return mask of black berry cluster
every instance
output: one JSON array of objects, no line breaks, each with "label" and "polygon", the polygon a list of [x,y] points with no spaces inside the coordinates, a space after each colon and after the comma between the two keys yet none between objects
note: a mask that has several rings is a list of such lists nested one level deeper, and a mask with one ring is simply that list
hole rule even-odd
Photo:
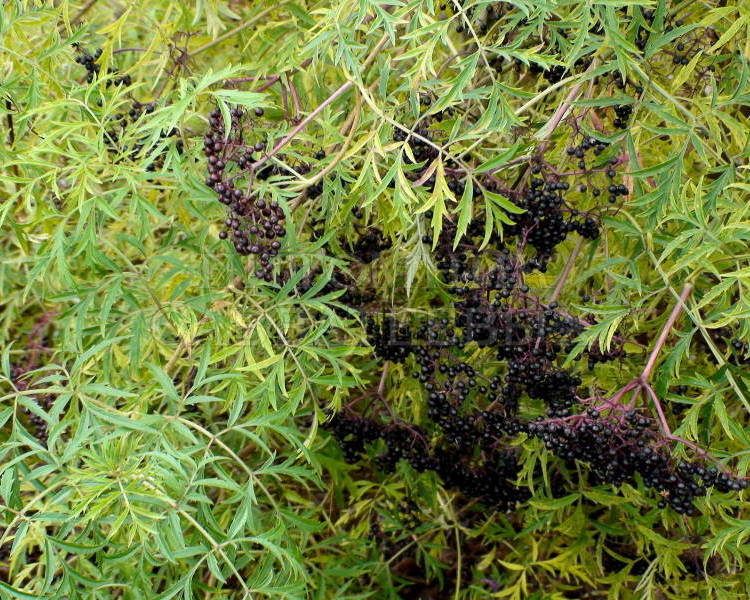
[{"label": "black berry cluster", "polygon": [[391,248],[392,244],[391,240],[383,235],[383,233],[378,227],[368,227],[355,241],[350,247],[351,254],[361,263],[368,264],[372,262],[378,258],[382,252]]},{"label": "black berry cluster", "polygon": [[398,321],[390,315],[383,315],[382,319],[378,319],[374,315],[370,315],[366,318],[365,327],[369,342],[377,356],[383,360],[387,360],[397,363],[404,362],[412,352],[411,339],[411,332],[408,326]]},{"label": "black berry cluster", "polygon": [[[378,451],[375,461],[380,470],[391,473],[402,460],[418,472],[435,471],[447,486],[496,509],[509,510],[529,498],[529,491],[516,482],[519,469],[515,439],[521,434],[540,440],[549,451],[570,465],[577,462],[588,466],[590,482],[618,486],[640,482],[659,493],[658,507],[670,507],[678,513],[696,515],[695,500],[712,487],[723,493],[745,489],[748,482],[702,464],[702,458],[689,462],[674,459],[669,438],[663,435],[656,421],[639,410],[597,397],[585,398],[580,390],[581,380],[572,370],[560,366],[561,359],[573,349],[573,342],[589,325],[563,311],[556,303],[544,304],[529,294],[528,286],[521,284],[523,256],[505,246],[497,252],[494,267],[479,267],[481,261],[457,255],[441,269],[451,281],[448,291],[453,295],[452,318],[430,319],[413,327],[388,315],[366,320],[368,339],[379,359],[416,365],[412,377],[423,385],[426,402],[426,419],[418,424],[400,421],[391,413],[366,417],[348,407],[332,417],[330,426],[349,463],[360,459],[372,449]],[[588,353],[589,367],[624,355],[620,343],[607,353],[595,346]],[[477,354],[477,348],[493,350],[494,355]],[[477,365],[466,357],[484,357]],[[438,244],[441,254],[450,251],[442,244]],[[442,264],[449,258],[441,255]]]},{"label": "black berry cluster", "polygon": [[661,497],[658,503],[659,507],[671,506],[676,512],[691,515],[699,514],[693,502],[697,497],[705,495],[708,487],[714,487],[721,492],[738,491],[747,488],[746,481],[718,471],[715,467],[707,467],[673,459],[668,447],[661,443],[652,425],[652,420],[632,410],[627,410],[617,414],[612,410],[605,419],[594,408],[566,419],[540,420],[527,426],[529,434],[542,440],[547,448],[563,459],[570,461],[577,460],[589,465],[594,476],[601,482],[619,486],[625,483],[636,484],[636,475],[640,476],[646,486],[656,490]]},{"label": "black berry cluster", "polygon": [[626,129],[628,126],[628,122],[632,113],[633,109],[632,105],[618,105],[614,107],[614,110],[616,117],[613,121],[614,128],[622,129]]},{"label": "black berry cluster", "polygon": [[[427,128],[423,126],[415,131],[418,137],[413,136],[398,128],[394,133],[393,137],[394,141],[407,141],[414,158],[414,162],[418,163],[432,160],[438,156],[438,150],[433,146],[428,143],[428,141],[433,141]],[[407,156],[407,164],[412,160]]]},{"label": "black berry cluster", "polygon": [[[74,44],[78,54],[76,55],[75,62],[85,67],[87,72],[86,81],[91,84],[98,76],[102,66],[97,62],[102,54],[102,48],[97,48],[93,54],[83,49],[78,44]],[[132,79],[130,75],[126,74],[106,81],[106,86],[115,85],[123,85],[128,86],[132,84]],[[115,69],[110,68],[107,72],[110,74],[118,73]]]},{"label": "black berry cluster", "polygon": [[399,461],[404,460],[419,472],[435,471],[447,487],[458,489],[466,496],[478,499],[498,510],[511,510],[520,502],[528,500],[529,491],[514,484],[520,469],[515,452],[489,449],[484,457],[471,460],[457,448],[453,447],[449,441],[430,443],[424,438],[426,432],[408,425],[395,423],[381,424],[373,420],[363,418],[348,411],[342,411],[333,416],[327,425],[343,451],[345,459],[349,462],[356,462],[365,451],[367,445],[378,440],[384,441],[385,451],[376,456],[376,463],[383,471],[392,472]]},{"label": "black berry cluster", "polygon": [[[231,124],[229,132],[225,131],[222,115],[218,108],[209,115],[209,129],[204,138],[204,152],[207,158],[208,177],[205,183],[217,193],[219,201],[227,207],[227,216],[224,222],[225,228],[219,235],[223,240],[231,237],[235,250],[242,255],[255,255],[258,261],[255,277],[269,281],[273,280],[273,268],[271,261],[278,253],[281,246],[281,239],[286,235],[284,211],[277,201],[265,201],[250,190],[242,191],[237,185],[236,170],[241,175],[254,159],[255,146],[245,146],[243,126],[248,117],[247,112],[236,106],[231,111]],[[262,109],[257,109],[254,113],[256,117],[262,116]],[[257,176],[262,178],[263,171],[258,171]]]},{"label": "black berry cluster", "polygon": [[[143,149],[146,142],[143,138],[130,145],[121,145],[125,138],[127,130],[145,115],[153,113],[156,107],[155,103],[144,103],[134,100],[126,113],[117,113],[105,120],[104,141],[109,152],[116,154],[123,153],[132,160],[136,160]],[[98,75],[100,71],[100,66],[97,62],[103,52],[100,47],[92,54],[85,50],[79,44],[74,44],[77,52],[76,61],[87,69],[87,80],[90,84]],[[162,152],[151,162],[145,167],[148,172],[158,171],[163,165],[166,153]],[[132,82],[131,75],[124,75],[107,80],[107,87],[113,84],[129,86]],[[164,130],[160,132],[160,138],[163,139],[180,136],[179,128],[173,128],[168,131]],[[174,146],[181,155],[183,151],[183,141],[179,138]],[[108,73],[116,73],[117,71],[110,68]],[[102,107],[102,101],[98,100],[97,105]]]},{"label": "black berry cluster", "polygon": [[622,343],[615,344],[608,350],[602,349],[597,342],[587,351],[588,365],[589,370],[593,370],[596,364],[611,362],[615,360],[624,358],[626,354]]},{"label": "black berry cluster", "polygon": [[573,73],[579,73],[584,71],[591,65],[591,59],[587,57],[582,57],[575,61],[573,67],[572,72],[566,67],[562,65],[556,65],[545,68],[537,63],[531,63],[528,70],[533,74],[542,74],[543,78],[551,84],[557,83]]}]

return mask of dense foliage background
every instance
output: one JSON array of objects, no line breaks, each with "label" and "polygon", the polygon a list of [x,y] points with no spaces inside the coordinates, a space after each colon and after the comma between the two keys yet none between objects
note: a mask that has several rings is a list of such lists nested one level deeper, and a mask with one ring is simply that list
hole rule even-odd
[{"label": "dense foliage background", "polygon": [[[367,399],[377,418],[412,421],[425,417],[425,393],[410,361],[385,363],[372,350],[360,310],[412,319],[454,317],[434,251],[448,223],[455,245],[473,235],[478,256],[514,227],[533,174],[571,183],[567,202],[592,221],[555,248],[544,268],[525,275],[523,293],[558,302],[589,325],[565,353],[589,394],[605,398],[642,374],[652,349],[659,349],[649,377],[674,434],[701,446],[742,480],[750,465],[749,319],[750,5],[742,0],[432,0],[133,1],[39,2],[8,0],[0,13],[0,350],[0,598],[339,598],[733,599],[750,597],[747,491],[711,492],[697,500],[695,517],[664,508],[640,480],[616,487],[589,477],[584,464],[556,460],[534,436],[516,435],[519,475],[531,498],[509,511],[497,510],[401,462],[389,473],[370,460],[347,462],[325,426],[331,412]],[[235,227],[208,180],[204,135],[229,125],[241,108],[258,175],[247,187],[283,212],[279,254],[267,273],[221,232]],[[607,162],[579,164],[575,149],[588,136],[605,142],[622,190],[593,197],[591,186],[607,187]],[[465,351],[492,374],[504,372],[478,345]],[[703,460],[693,447],[669,440],[674,456]]]}]

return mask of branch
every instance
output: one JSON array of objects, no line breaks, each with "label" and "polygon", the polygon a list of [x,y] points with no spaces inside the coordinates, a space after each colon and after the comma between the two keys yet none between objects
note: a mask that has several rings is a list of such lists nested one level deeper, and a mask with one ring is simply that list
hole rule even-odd
[{"label": "branch", "polygon": [[[75,15],[70,21],[71,25],[75,23],[90,10],[97,1],[98,0],[88,0]],[[65,28],[64,24],[61,24],[58,28],[59,31],[63,31]]]},{"label": "branch", "polygon": [[[262,165],[275,155],[285,146],[294,139],[296,135],[306,127],[308,123],[316,118],[324,109],[354,86],[354,81],[350,80],[342,85],[327,98],[311,113],[300,122],[294,129],[278,142],[271,151],[252,164],[251,171],[255,171]],[[384,35],[378,43],[373,49],[363,64],[362,71],[366,69],[375,58],[382,48],[388,42],[388,36]]]},{"label": "branch", "polygon": [[317,117],[325,108],[350,89],[353,85],[353,81],[349,81],[341,86],[322,103],[311,113],[296,126],[292,131],[279,141],[271,151],[252,164],[251,169],[254,171],[275,155],[285,146],[294,139],[299,132],[306,127],[308,123]]},{"label": "branch", "polygon": [[[572,88],[567,96],[559,106],[551,119],[543,128],[544,134],[539,138],[543,141],[537,154],[542,154],[549,143],[549,138],[563,119],[574,101],[576,100],[585,81],[582,79]],[[588,73],[593,70],[598,66],[598,60],[594,59],[584,74]]]},{"label": "branch", "polygon": [[694,286],[687,282],[684,286],[678,301],[664,326],[644,368],[640,378],[643,383],[647,383],[655,365],[659,352],[664,345],[671,329],[685,306],[685,301],[692,291]]},{"label": "branch", "polygon": [[573,250],[568,258],[563,270],[558,278],[556,285],[549,299],[548,303],[552,303],[558,299],[561,293],[565,283],[571,272],[575,261],[583,245],[583,238],[579,237]]},{"label": "branch", "polygon": [[215,39],[197,48],[191,52],[189,52],[189,56],[191,57],[212,47],[231,37],[250,26],[257,21],[269,13],[281,7],[287,3],[287,2],[283,0],[280,2],[276,3],[272,6],[262,11],[245,22]]},{"label": "branch", "polygon": [[[123,47],[116,49],[112,50],[112,55],[128,52],[146,52],[150,49],[142,47]],[[158,51],[154,51],[155,54],[159,55],[162,53]]]},{"label": "branch", "polygon": [[714,457],[705,450],[695,443],[680,437],[673,434],[668,424],[660,402],[653,389],[649,383],[643,381],[642,386],[649,394],[656,410],[662,431],[666,439],[683,444],[690,448],[699,455],[717,465],[723,473],[736,477],[733,473],[727,469],[723,463]]},{"label": "branch", "polygon": [[383,368],[379,384],[377,390],[378,395],[382,398],[384,398],[385,390],[385,386],[390,363],[386,361]]}]

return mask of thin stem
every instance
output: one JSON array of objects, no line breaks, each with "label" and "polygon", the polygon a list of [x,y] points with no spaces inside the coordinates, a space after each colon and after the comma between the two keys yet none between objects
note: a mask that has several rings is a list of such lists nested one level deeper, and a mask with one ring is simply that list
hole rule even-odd
[{"label": "thin stem", "polygon": [[671,329],[685,306],[685,302],[687,298],[691,293],[693,289],[693,285],[687,282],[684,286],[680,296],[661,332],[659,337],[649,357],[648,361],[641,374],[640,378],[644,384],[648,382],[656,362],[659,352],[664,345]]},{"label": "thin stem", "polygon": [[556,285],[550,297],[548,302],[551,303],[557,300],[561,293],[565,283],[571,272],[575,261],[582,248],[583,242],[583,238],[579,237],[573,250],[568,258],[563,270],[558,278]]},{"label": "thin stem", "polygon": [[612,405],[617,404],[624,395],[635,388],[637,389],[640,384],[637,379],[631,381],[622,388],[613,396],[607,402],[607,404]]},{"label": "thin stem", "polygon": [[[75,23],[89,11],[98,0],[88,0],[75,15],[70,21],[71,24]],[[64,30],[64,25],[60,25],[59,29],[60,31]]]},{"label": "thin stem", "polygon": [[[332,159],[326,167],[308,179],[301,179],[300,184],[290,187],[290,191],[299,191],[319,181],[339,163],[343,158],[354,137],[359,120],[359,116],[361,105],[361,98],[358,94],[354,107],[350,113],[350,115],[341,130],[342,135],[348,131],[348,135]],[[301,193],[290,205],[290,209],[293,213],[304,198]],[[329,153],[337,148],[335,146],[329,150]]]},{"label": "thin stem", "polygon": [[390,362],[386,361],[383,368],[379,384],[377,390],[378,395],[382,398],[384,398],[386,381],[389,369]]},{"label": "thin stem", "polygon": [[528,154],[519,156],[487,172],[491,175],[501,170],[517,164],[525,162],[529,160],[532,156]]},{"label": "thin stem", "polygon": [[[543,129],[544,133],[541,137],[543,141],[538,152],[541,156],[549,143],[549,138],[566,115],[573,102],[577,99],[585,80],[581,80],[572,88],[567,96],[560,105],[549,122]],[[598,66],[598,61],[594,59],[585,73],[588,73]]]},{"label": "thin stem", "polygon": [[[311,113],[300,122],[292,131],[279,141],[271,151],[257,161],[251,166],[251,170],[255,171],[262,165],[275,155],[286,145],[294,139],[296,135],[306,127],[309,122],[313,120],[328,106],[354,86],[354,81],[350,80],[342,85],[325,100]],[[364,71],[375,58],[382,48],[388,42],[388,37],[386,33],[373,49],[363,64],[362,70]]]},{"label": "thin stem", "polygon": [[239,84],[241,83],[252,82],[260,80],[266,81],[269,80],[278,81],[279,77],[277,76],[261,76],[251,76],[235,78],[226,79],[221,82],[225,85]]},{"label": "thin stem", "polygon": [[[278,74],[279,75],[261,76],[251,76],[236,78],[232,78],[223,80],[223,84],[236,84],[261,80],[267,81],[261,87],[255,90],[255,91],[259,93],[272,86],[281,79],[282,75]],[[290,77],[295,72],[308,66],[312,63],[312,58],[308,58],[300,64],[300,66],[287,72],[287,76]]]},{"label": "thin stem", "polygon": [[204,51],[220,43],[245,29],[246,29],[269,13],[280,8],[288,2],[282,1],[262,11],[250,19],[215,39],[197,48],[188,54],[192,57],[199,53]]},{"label": "thin stem", "polygon": [[454,600],[458,600],[459,596],[460,596],[462,575],[462,556],[460,539],[458,525],[456,522],[456,527],[454,530],[456,539],[457,561],[456,588],[455,589]]},{"label": "thin stem", "polygon": [[459,53],[454,53],[454,54],[447,58],[439,67],[436,74],[436,77],[439,77],[445,67],[447,66],[461,54]]},{"label": "thin stem", "polygon": [[283,83],[281,83],[280,88],[281,97],[284,110],[284,117],[289,121],[291,116],[289,108],[288,95],[285,87]]},{"label": "thin stem", "polygon": [[[112,55],[128,52],[147,52],[149,48],[139,47],[125,47],[112,50]],[[161,54],[161,53],[155,50],[155,54]]]},{"label": "thin stem", "polygon": [[657,413],[661,429],[666,437],[672,437],[672,433],[660,402],[651,385],[647,382],[643,381],[641,384],[641,388],[647,391],[650,396],[655,409]]},{"label": "thin stem", "polygon": [[280,81],[280,76],[273,76],[268,78],[268,79],[265,83],[255,90],[255,92],[260,93],[271,87],[279,81]]},{"label": "thin stem", "polygon": [[295,112],[292,118],[293,121],[298,122],[301,111],[301,105],[297,91],[295,86],[290,75],[287,78],[290,92],[292,99],[294,107]]},{"label": "thin stem", "polygon": [[341,86],[304,119],[288,134],[277,143],[272,150],[254,163],[251,167],[252,170],[256,170],[262,165],[275,155],[285,146],[294,139],[297,134],[306,127],[309,122],[313,120],[329,105],[345,93],[354,85],[352,81],[348,81]]},{"label": "thin stem", "polygon": [[668,424],[660,402],[653,389],[650,384],[646,382],[642,382],[641,387],[646,390],[649,394],[656,410],[662,431],[666,439],[683,444],[691,449],[703,458],[712,462],[718,466],[723,473],[733,475],[724,464],[705,450],[695,443],[680,437],[673,434]]}]

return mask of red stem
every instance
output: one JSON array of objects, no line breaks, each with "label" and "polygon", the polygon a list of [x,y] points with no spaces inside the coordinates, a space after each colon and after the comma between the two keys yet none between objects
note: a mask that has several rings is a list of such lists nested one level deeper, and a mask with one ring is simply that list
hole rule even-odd
[{"label": "red stem", "polygon": [[262,165],[275,155],[285,146],[294,139],[299,132],[306,127],[308,123],[314,119],[329,105],[349,90],[354,84],[351,80],[341,86],[325,100],[311,113],[304,119],[289,133],[277,143],[271,151],[254,163],[251,168],[253,171]]},{"label": "red stem", "polygon": [[686,283],[683,289],[678,301],[665,324],[644,368],[640,378],[643,383],[648,382],[656,362],[659,352],[665,343],[670,331],[685,305],[685,301],[692,291],[693,287],[691,283]]}]

